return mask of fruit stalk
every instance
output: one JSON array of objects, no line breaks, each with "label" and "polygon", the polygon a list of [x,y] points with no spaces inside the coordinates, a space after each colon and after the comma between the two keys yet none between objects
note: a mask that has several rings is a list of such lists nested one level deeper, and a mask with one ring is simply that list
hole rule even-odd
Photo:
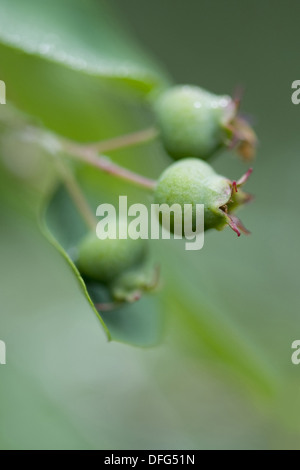
[{"label": "fruit stalk", "polygon": [[74,143],[68,142],[64,142],[63,147],[64,151],[71,157],[80,160],[105,172],[112,175],[124,180],[129,181],[134,184],[141,187],[152,190],[155,188],[156,183],[157,182],[153,180],[133,172],[121,166],[114,163],[107,157],[102,155],[98,156],[96,151],[87,147],[81,146]]}]

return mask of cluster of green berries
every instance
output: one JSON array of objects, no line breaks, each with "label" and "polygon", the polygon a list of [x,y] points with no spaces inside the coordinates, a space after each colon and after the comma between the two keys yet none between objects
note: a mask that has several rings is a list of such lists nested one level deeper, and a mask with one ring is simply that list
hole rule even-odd
[{"label": "cluster of green berries", "polygon": [[184,204],[193,204],[193,220],[196,214],[196,204],[204,204],[204,230],[214,228],[220,230],[229,225],[239,236],[241,232],[248,233],[242,223],[233,213],[238,207],[251,200],[251,196],[240,189],[251,173],[251,169],[238,181],[232,181],[216,173],[207,161],[218,150],[224,147],[235,147],[240,155],[246,160],[253,159],[256,143],[256,136],[247,122],[238,114],[239,108],[239,100],[233,99],[228,96],[217,96],[197,86],[182,85],[173,87],[162,93],[154,102],[154,110],[163,145],[170,156],[179,161],[168,167],[159,178],[155,191],[155,202],[159,204],[165,203],[170,206],[176,203],[181,205],[183,214]]},{"label": "cluster of green berries", "polygon": [[[169,155],[177,161],[168,167],[158,179],[154,192],[154,202],[158,204],[179,204],[184,215],[184,204],[192,204],[192,221],[195,222],[197,204],[204,204],[204,228],[221,230],[228,225],[239,235],[248,232],[240,221],[233,213],[238,207],[249,201],[251,197],[241,189],[251,173],[251,168],[239,181],[232,181],[225,177],[217,174],[207,161],[216,151],[225,146],[230,147],[235,146],[242,157],[247,160],[253,157],[256,141],[256,136],[246,121],[238,115],[239,103],[228,96],[216,96],[198,87],[185,85],[173,87],[161,93],[154,103],[154,111],[162,142]],[[135,301],[146,291],[154,288],[157,283],[157,276],[149,268],[147,257],[147,241],[140,239],[98,239],[95,232],[84,237],[79,247],[77,265],[82,275],[107,286],[113,301]]]}]

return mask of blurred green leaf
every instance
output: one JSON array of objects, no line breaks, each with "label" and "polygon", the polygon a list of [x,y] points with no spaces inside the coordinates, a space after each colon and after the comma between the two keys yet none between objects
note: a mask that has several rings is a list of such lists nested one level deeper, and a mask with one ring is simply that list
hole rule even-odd
[{"label": "blurred green leaf", "polygon": [[[9,85],[8,98],[24,111],[36,116],[46,126],[59,133],[77,139],[98,139],[120,129],[124,132],[134,120],[139,104],[137,98],[165,84],[166,78],[155,63],[147,57],[111,13],[106,2],[89,0],[83,3],[78,0],[49,1],[43,3],[31,0],[25,4],[18,0],[12,2],[0,1],[0,32],[1,76]],[[91,298],[84,282],[66,251],[75,246],[86,230],[64,191],[58,190],[50,203],[46,217],[51,233],[43,224],[43,231],[65,258],[73,270],[88,301],[100,320],[109,338],[144,346],[156,343],[160,333],[160,309],[153,299],[145,298],[136,305],[123,307],[108,315],[104,324]],[[20,155],[23,147],[13,148],[10,141],[10,153]],[[99,203],[99,191],[94,191],[92,198],[95,205]],[[101,289],[93,287],[93,298],[101,295]],[[102,185],[101,177],[97,181],[96,189]],[[89,186],[90,173],[85,179],[85,184]],[[20,66],[24,72],[20,76]]]},{"label": "blurred green leaf", "polygon": [[134,88],[149,91],[154,87],[162,84],[163,78],[156,65],[142,53],[138,46],[123,29],[118,21],[111,16],[106,3],[102,1],[87,0],[83,2],[79,0],[47,0],[43,2],[36,0],[2,0],[0,7],[0,39],[5,46],[20,50],[27,54],[37,56],[64,65],[80,72],[100,77],[122,79]]},{"label": "blurred green leaf", "polygon": [[57,132],[79,140],[94,140],[111,135],[112,130],[122,123],[126,125],[126,117],[138,104],[131,101],[165,85],[167,79],[165,74],[139,47],[110,12],[107,3],[103,1],[57,0],[41,2],[37,0],[21,1],[0,0],[0,74],[7,84],[7,99],[15,104],[21,109],[35,116],[48,127]]},{"label": "blurred green leaf", "polygon": [[[112,311],[106,312],[100,312],[94,304],[103,303],[110,301],[106,288],[99,283],[88,281],[82,278],[72,259],[76,254],[76,248],[78,243],[84,236],[87,230],[84,223],[77,211],[64,187],[59,187],[50,200],[45,211],[45,218],[42,222],[42,229],[45,235],[62,254],[74,272],[84,295],[99,319],[105,331],[108,338],[142,347],[152,346],[158,342],[161,335],[163,314],[159,302],[154,295],[146,295],[140,300],[132,304],[123,305]],[[93,203],[97,205],[101,194],[99,190],[94,193]]]}]

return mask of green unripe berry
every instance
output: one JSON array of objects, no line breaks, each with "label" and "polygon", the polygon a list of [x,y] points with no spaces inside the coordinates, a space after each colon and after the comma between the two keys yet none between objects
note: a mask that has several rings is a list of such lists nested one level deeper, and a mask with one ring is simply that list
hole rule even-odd
[{"label": "green unripe berry", "polygon": [[147,245],[145,240],[141,239],[134,240],[130,238],[122,239],[106,239],[102,240],[97,237],[96,233],[89,233],[81,242],[78,248],[78,252],[77,265],[79,270],[82,275],[103,283],[109,283],[125,271],[132,268],[145,260],[147,251]]},{"label": "green unripe berry", "polygon": [[155,102],[154,107],[157,121],[163,143],[167,151],[173,158],[177,159],[185,157],[195,157],[203,159],[207,159],[219,148],[225,143],[227,135],[225,127],[227,123],[231,121],[236,113],[236,109],[234,101],[228,96],[217,96],[199,87],[195,86],[184,85],[173,87],[162,93]]},{"label": "green unripe berry", "polygon": [[[168,167],[162,174],[158,180],[154,195],[155,203],[168,205],[179,204],[184,214],[184,204],[192,204],[192,216],[193,228],[195,231],[196,223],[196,204],[204,204],[204,229],[216,228],[220,230],[228,224],[235,231],[239,234],[239,230],[245,231],[241,223],[236,217],[231,215],[231,210],[249,200],[249,196],[245,193],[241,191],[236,193],[238,187],[244,183],[249,175],[247,174],[244,178],[237,182],[231,182],[228,178],[218,175],[209,164],[199,159],[189,158],[175,163]],[[184,216],[183,217],[183,227],[184,225]]]}]

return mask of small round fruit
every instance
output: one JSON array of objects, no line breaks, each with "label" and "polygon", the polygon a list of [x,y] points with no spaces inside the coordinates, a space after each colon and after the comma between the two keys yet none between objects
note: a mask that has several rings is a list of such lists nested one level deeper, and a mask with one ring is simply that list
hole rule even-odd
[{"label": "small round fruit", "polygon": [[234,101],[228,96],[217,96],[197,86],[183,85],[173,87],[162,93],[154,103],[154,108],[158,125],[163,143],[167,151],[173,158],[177,159],[185,157],[195,157],[203,159],[207,159],[219,148],[226,142],[226,132],[225,128],[226,124],[232,120],[236,113],[236,107]]},{"label": "small round fruit", "polygon": [[[239,182],[232,182],[227,178],[215,173],[212,167],[207,163],[199,159],[189,158],[177,162],[168,167],[162,174],[158,180],[154,195],[155,201],[158,205],[165,204],[170,207],[174,204],[179,204],[183,215],[184,213],[184,204],[192,204],[192,215],[193,231],[196,227],[196,204],[204,204],[204,230],[215,228],[219,230],[228,225],[240,236],[240,231],[247,232],[237,218],[231,214],[231,211],[249,200],[249,195],[239,190],[237,195],[238,188],[249,178],[250,170]],[[182,218],[182,230],[184,230],[184,216]],[[171,225],[171,231],[174,231],[174,226]]]},{"label": "small round fruit", "polygon": [[78,252],[77,265],[79,270],[82,275],[103,283],[109,283],[125,271],[138,265],[145,260],[147,252],[147,244],[145,240],[141,239],[134,240],[130,238],[124,239],[108,239],[100,240],[95,233],[91,232],[82,240],[78,248]]}]

